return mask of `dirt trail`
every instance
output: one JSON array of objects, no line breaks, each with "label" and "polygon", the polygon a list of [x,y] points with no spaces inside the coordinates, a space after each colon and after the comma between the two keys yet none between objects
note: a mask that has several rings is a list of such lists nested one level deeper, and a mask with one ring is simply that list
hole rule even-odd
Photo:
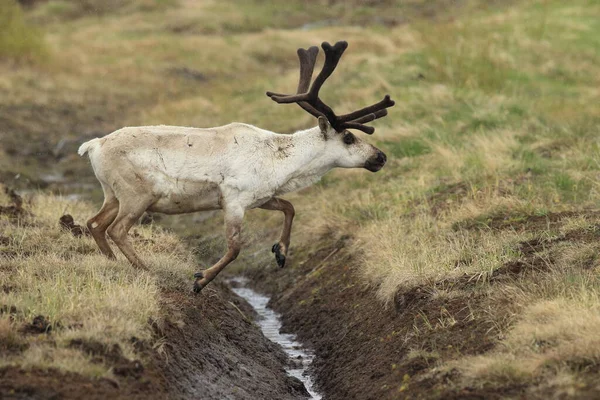
[{"label": "dirt trail", "polygon": [[284,369],[288,361],[287,357],[279,347],[264,337],[258,326],[252,322],[253,310],[241,299],[230,291],[225,285],[213,284],[198,297],[183,291],[163,293],[163,298],[169,319],[161,330],[157,330],[157,337],[164,337],[165,343],[160,351],[143,342],[136,343],[140,357],[144,362],[123,359],[118,349],[99,350],[91,343],[74,343],[78,347],[112,366],[116,379],[92,379],[73,373],[62,373],[52,370],[24,370],[14,367],[0,369],[0,398],[5,399],[181,399],[273,399],[290,400],[307,398],[306,390],[300,381],[287,375]]}]

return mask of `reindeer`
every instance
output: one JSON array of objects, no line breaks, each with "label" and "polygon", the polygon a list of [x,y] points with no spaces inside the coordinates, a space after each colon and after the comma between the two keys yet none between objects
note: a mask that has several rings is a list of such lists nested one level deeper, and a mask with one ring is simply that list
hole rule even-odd
[{"label": "reindeer", "polygon": [[311,86],[310,84],[319,48],[298,49],[300,76],[297,94],[289,95],[266,92],[277,103],[296,103],[318,119],[318,126],[289,135],[275,133],[242,123],[235,123],[215,128],[198,128],[167,126],[125,127],[101,138],[96,138],[82,144],[78,151],[81,156],[88,154],[95,174],[104,192],[104,202],[98,213],[87,221],[87,225],[101,252],[112,260],[116,258],[106,238],[106,233],[135,268],[147,269],[128,239],[128,232],[145,211],[177,214],[223,209],[228,250],[217,263],[202,272],[194,274],[194,292],[198,292],[214,279],[240,253],[242,220],[247,210],[259,208],[284,212],[284,224],[280,239],[272,248],[277,264],[283,268],[289,251],[292,222],[295,214],[294,205],[278,196],[312,185],[333,168],[364,168],[373,172],[379,171],[386,162],[386,154],[347,131],[352,128],[372,135],[374,128],[363,124],[387,115],[387,108],[394,105],[388,94],[380,102],[351,113],[339,116],[318,97],[320,88],[336,67],[348,44],[342,40],[332,46],[325,41],[322,46],[326,57],[323,68]]}]

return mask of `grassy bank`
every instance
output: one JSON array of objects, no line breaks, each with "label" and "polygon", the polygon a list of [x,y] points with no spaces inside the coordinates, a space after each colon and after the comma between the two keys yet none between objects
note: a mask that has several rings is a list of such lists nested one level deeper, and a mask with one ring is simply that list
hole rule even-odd
[{"label": "grassy bank", "polygon": [[[124,258],[114,261],[107,260],[98,254],[93,239],[85,235],[77,237],[59,225],[58,219],[66,212],[77,216],[76,222],[94,213],[93,207],[86,203],[69,201],[49,195],[39,194],[25,200],[22,211],[17,213],[5,208],[0,214],[1,241],[0,264],[0,279],[2,283],[0,325],[0,338],[2,357],[0,367],[17,366],[28,368],[51,368],[94,377],[112,377],[114,358],[101,363],[93,357],[114,351],[125,361],[140,358],[134,348],[142,343],[160,349],[161,343],[155,333],[163,327],[164,321],[162,291],[173,291],[182,287],[193,270],[193,257],[174,235],[152,227],[136,227],[134,240],[149,256],[150,272],[134,271]],[[4,194],[0,200],[3,206],[11,202]]]},{"label": "grassy bank", "polygon": [[[11,192],[2,193],[0,205],[0,398],[51,398],[72,399],[90,398],[105,399],[230,398],[244,399],[267,398],[292,400],[305,398],[305,389],[300,380],[287,375],[285,371],[289,361],[282,349],[267,339],[253,321],[254,310],[220,282],[205,289],[202,296],[195,296],[191,291],[192,272],[196,270],[194,253],[175,235],[155,226],[135,226],[131,239],[148,263],[148,271],[137,271],[121,256],[113,262],[100,255],[94,242],[77,223],[93,214],[93,207],[88,203],[40,193],[29,196],[22,201]],[[76,225],[65,228],[58,223],[65,212],[74,215]]]},{"label": "grassy bank", "polygon": [[[495,307],[469,316],[489,325],[500,337],[496,349],[480,357],[458,357],[448,364],[440,363],[441,368],[458,368],[467,383],[477,387],[499,387],[545,381],[560,392],[571,393],[581,384],[580,375],[596,368],[600,363],[594,332],[599,292],[597,251],[598,221],[595,210],[598,199],[598,135],[600,131],[600,115],[596,106],[600,92],[589,88],[598,86],[599,6],[586,2],[566,6],[556,2],[526,3],[498,12],[417,29],[421,42],[412,53],[399,58],[407,69],[416,62],[428,82],[405,86],[401,107],[394,111],[403,132],[381,146],[401,158],[362,192],[364,201],[344,203],[332,210],[330,221],[345,222],[358,231],[364,251],[362,274],[373,286],[382,302],[392,302],[397,291],[420,286],[440,297],[483,294],[506,307]],[[544,273],[514,278],[499,286],[488,283],[504,267],[517,264]],[[475,288],[441,288],[438,282],[461,278],[480,283]],[[456,317],[441,310],[438,321],[426,321],[441,331],[452,325]]]},{"label": "grassy bank", "polygon": [[[545,382],[565,393],[579,390],[580,377],[596,370],[600,362],[595,336],[598,305],[598,202],[600,101],[600,9],[596,1],[577,0],[568,3],[548,0],[499,3],[475,1],[448,8],[445,2],[374,2],[361,6],[339,2],[323,2],[309,8],[296,1],[280,6],[273,2],[123,2],[123,6],[89,13],[69,2],[48,1],[26,11],[25,20],[41,29],[49,61],[30,63],[16,70],[11,63],[0,63],[0,128],[3,132],[0,169],[35,177],[40,165],[50,166],[66,180],[92,181],[90,168],[73,151],[84,138],[99,136],[124,125],[174,124],[207,127],[239,120],[283,133],[314,125],[314,120],[296,107],[275,105],[263,92],[292,90],[297,80],[295,49],[324,41],[349,40],[350,47],[323,95],[340,113],[363,105],[389,92],[397,102],[389,117],[376,122],[377,132],[370,140],[388,154],[389,162],[381,172],[335,171],[314,187],[289,196],[299,211],[291,245],[298,258],[318,248],[323,238],[353,237],[353,270],[382,308],[394,305],[399,294],[418,288],[440,299],[484,298],[479,307],[466,314],[439,310],[439,318],[427,314],[414,325],[415,336],[429,330],[444,334],[464,318],[489,327],[495,346],[484,354],[467,356],[430,349],[436,370],[460,372],[455,384],[496,388]],[[270,258],[268,233],[280,224],[280,215],[258,211],[250,213],[245,230],[248,247],[237,269]],[[207,262],[217,257],[223,245],[219,219],[182,227],[182,219],[167,219],[162,222],[200,236]],[[121,270],[123,283],[156,291],[155,282],[146,275]],[[111,263],[96,256],[78,256],[92,270]],[[418,342],[404,357],[423,351]],[[93,252],[89,239],[83,239],[84,251]],[[156,274],[163,261],[155,260]]]}]

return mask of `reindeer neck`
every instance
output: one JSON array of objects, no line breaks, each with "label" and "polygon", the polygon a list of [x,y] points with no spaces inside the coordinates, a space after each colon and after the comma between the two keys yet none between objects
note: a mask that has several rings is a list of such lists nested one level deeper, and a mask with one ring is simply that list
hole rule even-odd
[{"label": "reindeer neck", "polygon": [[297,190],[310,185],[318,181],[324,175],[336,165],[326,151],[325,145],[326,143],[319,128],[316,127],[311,129],[297,132],[292,135],[278,135],[279,137],[283,136],[281,148],[282,157],[278,158],[276,165],[276,169],[277,181],[280,188],[276,193],[281,194]]}]

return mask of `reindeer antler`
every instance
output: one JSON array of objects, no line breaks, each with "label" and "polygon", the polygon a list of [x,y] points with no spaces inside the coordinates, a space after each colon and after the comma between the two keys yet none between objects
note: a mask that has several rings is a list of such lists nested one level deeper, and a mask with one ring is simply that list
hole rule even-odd
[{"label": "reindeer antler", "polygon": [[348,45],[347,41],[339,41],[333,47],[327,42],[322,42],[322,47],[325,53],[325,62],[321,71],[309,88],[318,52],[318,48],[314,46],[306,50],[301,48],[297,50],[300,63],[300,77],[296,95],[287,95],[271,92],[266,93],[270,98],[278,103],[296,103],[313,116],[325,116],[336,131],[341,132],[345,129],[357,129],[369,134],[373,133],[375,129],[364,124],[387,115],[387,109],[395,104],[388,94],[379,102],[351,113],[339,116],[319,98],[319,90],[327,78],[332,74]]}]

